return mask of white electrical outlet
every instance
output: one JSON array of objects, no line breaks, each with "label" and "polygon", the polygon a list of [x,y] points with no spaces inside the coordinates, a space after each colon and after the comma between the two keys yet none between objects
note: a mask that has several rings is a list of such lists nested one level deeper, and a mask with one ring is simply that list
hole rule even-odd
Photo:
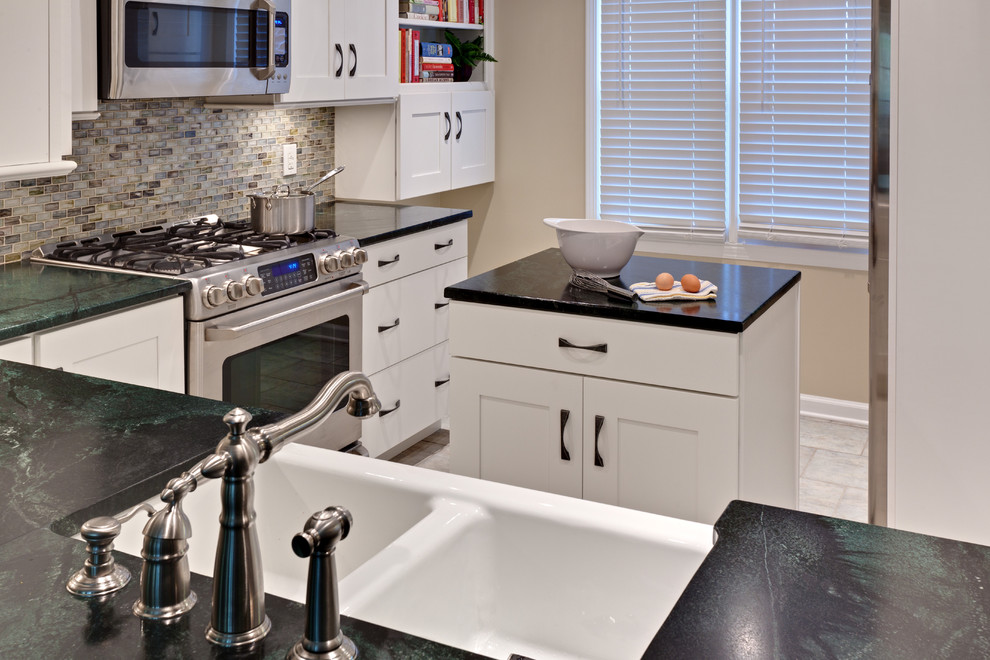
[{"label": "white electrical outlet", "polygon": [[294,143],[283,144],[283,176],[293,175],[297,173],[297,145]]}]

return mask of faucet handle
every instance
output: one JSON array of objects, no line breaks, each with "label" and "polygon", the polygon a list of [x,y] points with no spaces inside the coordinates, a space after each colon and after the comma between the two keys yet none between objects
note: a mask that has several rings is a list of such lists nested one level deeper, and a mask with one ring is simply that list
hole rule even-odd
[{"label": "faucet handle", "polygon": [[347,536],[353,524],[353,519],[349,511],[342,507],[329,507],[309,517],[302,532],[296,534],[292,540],[292,549],[298,557],[309,557],[309,571],[307,584],[305,633],[302,640],[296,643],[286,656],[286,660],[350,660],[357,657],[358,651],[354,643],[341,632],[337,576],[334,554],[336,543]]},{"label": "faucet handle", "polygon": [[143,503],[115,516],[100,516],[89,520],[80,527],[80,534],[87,543],[87,550],[89,554],[84,566],[71,577],[66,586],[68,592],[81,597],[95,597],[118,591],[128,584],[131,576],[125,567],[117,565],[112,554],[113,543],[121,531],[122,523],[131,519],[140,511],[144,511],[150,516],[154,514],[154,508],[148,503]]}]

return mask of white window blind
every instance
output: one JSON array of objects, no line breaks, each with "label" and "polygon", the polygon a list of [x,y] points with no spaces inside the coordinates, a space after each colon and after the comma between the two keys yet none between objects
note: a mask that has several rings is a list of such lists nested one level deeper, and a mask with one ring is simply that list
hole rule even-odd
[{"label": "white window blind", "polygon": [[869,167],[871,0],[741,0],[740,14],[739,165],[739,234],[741,238],[845,246],[866,246],[869,222]]},{"label": "white window blind", "polygon": [[649,230],[739,242],[773,242],[866,248],[869,222],[869,167],[871,0],[599,0],[598,188],[600,217],[631,220]]},{"label": "white window blind", "polygon": [[725,0],[600,0],[599,185],[600,217],[625,219],[656,230],[722,238],[725,230],[725,19]]}]

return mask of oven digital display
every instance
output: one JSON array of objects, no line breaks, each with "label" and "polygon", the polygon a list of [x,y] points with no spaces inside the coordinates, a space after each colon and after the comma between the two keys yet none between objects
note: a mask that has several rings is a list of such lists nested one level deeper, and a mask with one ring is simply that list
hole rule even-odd
[{"label": "oven digital display", "polygon": [[258,273],[264,284],[263,296],[283,291],[309,283],[317,279],[315,260],[312,255],[308,254],[300,257],[279,262],[259,267]]}]

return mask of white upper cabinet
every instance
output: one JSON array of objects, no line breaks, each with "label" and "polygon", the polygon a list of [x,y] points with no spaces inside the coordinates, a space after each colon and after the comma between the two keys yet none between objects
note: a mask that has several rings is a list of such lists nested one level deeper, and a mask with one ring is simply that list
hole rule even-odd
[{"label": "white upper cabinet", "polygon": [[96,3],[92,0],[71,0],[71,108],[74,119],[88,119],[98,117],[97,14]]},{"label": "white upper cabinet", "polygon": [[71,152],[71,88],[69,84],[71,38],[69,4],[60,0],[25,2],[13,0],[0,0],[0,45],[7,61],[16,65],[7,67],[7,88],[13,91],[7,102],[0,104],[0,181],[64,175],[76,168],[76,163],[61,158]]},{"label": "white upper cabinet", "polygon": [[211,97],[211,104],[268,105],[291,104],[311,106],[392,102],[398,94],[398,45],[396,41],[398,0],[294,0],[290,20],[290,48],[291,84],[289,93],[279,95],[236,97]]}]

